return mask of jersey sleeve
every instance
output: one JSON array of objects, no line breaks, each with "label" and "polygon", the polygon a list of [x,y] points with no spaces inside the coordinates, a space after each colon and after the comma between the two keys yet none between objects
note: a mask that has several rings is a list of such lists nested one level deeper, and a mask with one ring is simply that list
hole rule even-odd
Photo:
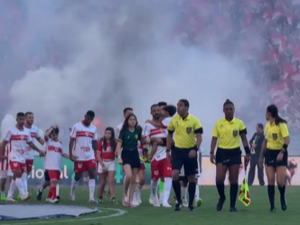
[{"label": "jersey sleeve", "polygon": [[170,118],[166,118],[161,121],[163,122],[161,122],[164,127],[164,128],[168,128],[167,127],[170,121]]},{"label": "jersey sleeve", "polygon": [[239,130],[240,131],[245,130],[243,129],[247,129],[246,128],[244,124],[243,121],[240,121]]},{"label": "jersey sleeve", "polygon": [[247,130],[242,120],[240,120],[239,131],[240,134],[247,134]]},{"label": "jersey sleeve", "polygon": [[27,141],[26,139],[27,143],[28,143],[32,142],[32,138],[29,131],[28,133],[27,131]]},{"label": "jersey sleeve", "polygon": [[70,133],[70,138],[75,139],[76,138],[76,134],[77,130],[76,131],[76,127],[75,124],[72,128],[72,129]]},{"label": "jersey sleeve", "polygon": [[12,134],[11,130],[9,130],[6,135],[4,139],[4,141],[9,142],[11,140]]},{"label": "jersey sleeve", "polygon": [[103,147],[102,141],[101,139],[98,143],[97,148],[96,150],[100,152],[102,151]]},{"label": "jersey sleeve", "polygon": [[279,123],[279,129],[282,136],[284,138],[289,136],[289,132],[287,126],[287,124],[285,123]]},{"label": "jersey sleeve", "polygon": [[142,131],[142,136],[146,136],[145,137],[150,135],[150,125],[147,123],[145,123]]},{"label": "jersey sleeve", "polygon": [[193,129],[194,127],[194,132],[197,133],[203,134],[201,133],[203,133],[203,129],[201,124],[198,118],[195,117],[194,125]]},{"label": "jersey sleeve", "polygon": [[167,130],[173,132],[175,129],[174,123],[174,119],[173,118],[175,117],[172,117],[169,122],[167,128]]},{"label": "jersey sleeve", "polygon": [[216,121],[215,124],[214,124],[211,136],[213,137],[217,137],[218,139],[219,135],[218,124]]},{"label": "jersey sleeve", "polygon": [[123,142],[124,140],[124,130],[120,130],[119,134],[118,139],[119,142]]},{"label": "jersey sleeve", "polygon": [[36,136],[37,139],[41,138],[40,131],[37,127]]}]

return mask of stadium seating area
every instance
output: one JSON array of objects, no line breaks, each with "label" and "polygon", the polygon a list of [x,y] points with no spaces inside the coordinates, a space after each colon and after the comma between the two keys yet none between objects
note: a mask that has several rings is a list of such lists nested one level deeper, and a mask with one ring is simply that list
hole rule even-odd
[{"label": "stadium seating area", "polygon": [[263,97],[259,96],[250,103],[253,107],[253,111],[246,110],[249,114],[247,119],[251,118],[252,113],[256,113],[266,109],[263,108],[271,101],[275,103],[281,110],[281,115],[289,121],[289,125],[298,130],[300,127],[300,70],[299,66],[300,56],[300,1],[286,0],[213,0],[209,1],[205,0],[193,0],[189,1],[181,1],[182,13],[182,19],[178,32],[190,44],[197,44],[201,46],[209,45],[213,43],[221,53],[229,57],[233,57],[244,61],[249,69],[248,74],[253,78],[253,82],[268,87],[264,90],[253,90],[254,93],[266,93]]},{"label": "stadium seating area", "polygon": [[[300,128],[300,31],[300,2],[295,0],[181,0],[179,6],[182,12],[180,23],[177,29],[178,35],[184,37],[188,44],[209,45],[213,43],[221,53],[227,56],[243,60],[249,69],[249,76],[253,76],[253,82],[267,85],[265,97],[259,96],[250,103],[254,106],[252,112],[248,110],[250,119],[252,113],[256,113],[259,107],[265,107],[270,99],[282,109],[281,113],[295,130]],[[1,2],[0,15],[0,76],[1,80],[0,87],[0,110],[7,104],[7,91],[13,79],[22,71],[35,68],[41,63],[37,56],[29,53],[27,61],[19,61],[17,53],[13,51],[13,46],[17,44],[19,31],[26,15],[26,8],[19,1],[9,0]],[[50,53],[49,60],[56,60]],[[1,13],[4,10],[12,13]],[[253,91],[261,93],[265,90]]]}]

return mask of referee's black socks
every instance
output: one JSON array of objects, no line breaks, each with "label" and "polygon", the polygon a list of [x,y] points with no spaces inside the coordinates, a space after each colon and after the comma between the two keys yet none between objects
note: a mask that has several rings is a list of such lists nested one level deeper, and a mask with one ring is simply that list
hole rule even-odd
[{"label": "referee's black socks", "polygon": [[275,186],[273,185],[268,185],[268,195],[271,209],[275,208],[274,200],[275,198]]},{"label": "referee's black socks", "polygon": [[194,182],[189,182],[188,190],[189,194],[189,206],[193,206],[195,195],[196,187],[196,183]]},{"label": "referee's black socks", "polygon": [[232,183],[234,184],[230,184],[230,206],[231,208],[235,208],[236,201],[238,192],[238,184],[236,183]]},{"label": "referee's black socks", "polygon": [[173,180],[172,182],[174,193],[175,191],[175,195],[178,202],[179,203],[181,204],[182,203],[181,194],[181,190],[180,181],[178,180]]},{"label": "referee's black socks", "polygon": [[216,185],[219,195],[219,196],[221,200],[225,200],[225,187],[224,182],[217,182]]},{"label": "referee's black socks", "polygon": [[285,185],[278,185],[278,189],[280,194],[281,199],[285,197],[285,193],[286,187]]}]

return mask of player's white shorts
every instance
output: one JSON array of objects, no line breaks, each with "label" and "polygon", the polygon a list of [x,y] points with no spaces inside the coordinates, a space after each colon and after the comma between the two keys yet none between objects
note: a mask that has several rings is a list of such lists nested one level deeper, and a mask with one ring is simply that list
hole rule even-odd
[{"label": "player's white shorts", "polygon": [[13,173],[10,169],[5,171],[0,171],[0,179],[9,177],[13,177]]},{"label": "player's white shorts", "polygon": [[[116,168],[115,161],[116,160],[102,160],[105,166],[105,171],[115,171],[115,166]],[[98,163],[98,165],[97,172],[99,173],[103,173],[104,170],[100,163]]]}]

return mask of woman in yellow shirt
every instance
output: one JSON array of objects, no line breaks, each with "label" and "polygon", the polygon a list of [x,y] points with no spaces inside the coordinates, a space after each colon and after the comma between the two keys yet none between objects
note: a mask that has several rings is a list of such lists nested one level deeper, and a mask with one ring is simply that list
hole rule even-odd
[{"label": "woman in yellow shirt", "polygon": [[[243,122],[239,119],[234,117],[234,104],[230,100],[226,100],[223,106],[223,110],[225,117],[217,120],[213,128],[212,135],[211,145],[210,158],[211,163],[216,164],[216,186],[220,197],[217,206],[218,211],[222,210],[225,199],[225,188],[224,183],[227,171],[229,171],[230,189],[230,212],[236,212],[237,210],[235,206],[236,201],[238,192],[238,183],[239,171],[241,163],[241,158],[240,139],[241,139],[246,153],[245,160],[245,169],[249,162],[250,154],[250,150],[248,146],[248,141],[246,136],[247,132],[246,128]],[[216,156],[214,153],[217,145]]]},{"label": "woman in yellow shirt", "polygon": [[266,110],[266,120],[268,121],[265,126],[264,135],[265,133],[265,139],[263,143],[259,163],[262,167],[263,159],[265,159],[266,171],[268,182],[268,193],[270,205],[270,211],[275,212],[276,210],[274,202],[275,194],[275,173],[276,175],[277,183],[280,194],[281,209],[284,211],[288,208],[285,199],[285,188],[286,170],[288,162],[288,154],[287,149],[290,142],[289,133],[286,121],[278,115],[278,108],[274,105],[269,105]]}]

